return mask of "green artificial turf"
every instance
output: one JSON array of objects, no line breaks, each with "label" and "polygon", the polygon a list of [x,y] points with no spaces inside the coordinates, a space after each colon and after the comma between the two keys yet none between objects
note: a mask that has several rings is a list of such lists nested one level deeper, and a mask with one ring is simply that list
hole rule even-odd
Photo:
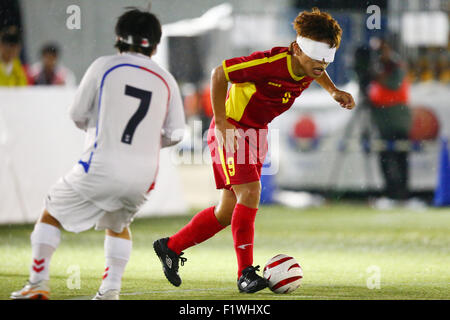
[{"label": "green artificial turf", "polygon": [[[236,282],[236,263],[230,227],[222,231],[213,238],[184,252],[188,260],[179,270],[184,283],[178,289],[169,284],[163,275],[159,261],[153,251],[152,242],[158,238],[171,235],[188,222],[192,216],[145,218],[136,218],[131,227],[133,238],[133,251],[123,279],[121,299],[163,299],[168,300],[193,299],[257,299],[261,300],[298,299],[450,299],[450,209],[434,209],[418,212],[405,210],[377,211],[359,204],[330,204],[319,208],[309,209],[291,209],[278,206],[260,208],[256,221],[254,260],[262,269],[267,261],[277,254],[282,253],[293,256],[302,266],[304,274],[302,287],[289,294],[274,294],[268,288],[252,295],[238,293]],[[63,231],[61,244],[53,257],[51,267],[51,299],[88,299],[94,295],[100,285],[104,267],[103,239],[105,233],[91,230],[80,234],[73,234]],[[33,225],[0,226],[0,299],[8,299],[11,292],[21,288],[27,279],[31,255],[29,237]],[[79,289],[73,279],[77,278],[79,270]]]}]

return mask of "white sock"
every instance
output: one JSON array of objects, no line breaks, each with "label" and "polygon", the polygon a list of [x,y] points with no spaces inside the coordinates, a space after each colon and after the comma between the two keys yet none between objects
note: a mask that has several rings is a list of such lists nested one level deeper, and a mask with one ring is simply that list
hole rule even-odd
[{"label": "white sock", "polygon": [[120,291],[121,285],[122,276],[125,270],[126,265],[130,257],[132,248],[132,241],[130,240],[119,238],[117,237],[105,236],[105,240],[104,244],[106,265],[102,283],[100,287],[100,292],[105,292],[105,291],[114,289]]},{"label": "white sock", "polygon": [[30,274],[29,281],[33,283],[43,280],[49,280],[49,267],[51,258],[60,241],[60,229],[47,223],[37,223],[31,235],[32,259],[32,264],[30,268]]}]

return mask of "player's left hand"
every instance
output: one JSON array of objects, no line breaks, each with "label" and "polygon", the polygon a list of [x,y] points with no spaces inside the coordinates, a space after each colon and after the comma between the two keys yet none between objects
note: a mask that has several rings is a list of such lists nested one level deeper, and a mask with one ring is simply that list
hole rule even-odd
[{"label": "player's left hand", "polygon": [[343,108],[350,109],[350,110],[354,108],[355,104],[354,100],[351,94],[348,93],[344,91],[339,90],[335,90],[332,94],[332,96]]}]

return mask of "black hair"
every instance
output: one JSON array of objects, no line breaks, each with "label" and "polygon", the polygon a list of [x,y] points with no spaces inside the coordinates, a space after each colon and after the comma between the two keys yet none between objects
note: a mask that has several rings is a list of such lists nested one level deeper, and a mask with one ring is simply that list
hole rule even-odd
[{"label": "black hair", "polygon": [[46,43],[41,49],[41,56],[45,55],[46,54],[51,54],[55,56],[59,56],[60,50],[58,45],[54,43]]},{"label": "black hair", "polygon": [[0,42],[5,44],[9,44],[13,45],[20,44],[22,39],[20,33],[16,27],[11,27],[9,28],[4,28],[0,33]]},{"label": "black hair", "polygon": [[[160,42],[162,32],[160,23],[158,19],[153,13],[146,11],[142,11],[136,8],[128,8],[130,9],[119,17],[115,27],[115,32],[117,36],[121,38],[116,40],[115,47],[121,52],[125,52],[132,51],[141,53],[149,56]],[[143,40],[148,43],[148,47],[142,45]],[[124,39],[128,41],[129,39],[132,43],[125,43]]]}]

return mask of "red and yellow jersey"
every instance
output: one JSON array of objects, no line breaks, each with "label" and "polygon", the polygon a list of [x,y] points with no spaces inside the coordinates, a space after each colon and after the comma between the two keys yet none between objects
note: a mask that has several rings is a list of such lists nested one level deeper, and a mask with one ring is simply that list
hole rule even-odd
[{"label": "red and yellow jersey", "polygon": [[275,47],[270,50],[261,52],[254,52],[250,56],[240,57],[224,60],[222,64],[227,80],[233,83],[228,93],[226,103],[226,112],[227,118],[247,127],[258,128],[265,128],[276,117],[290,108],[297,97],[307,88],[314,79],[307,76],[298,77],[293,73],[291,61],[292,57],[287,47]]},{"label": "red and yellow jersey", "polygon": [[5,86],[9,87],[18,86],[24,86],[28,85],[28,80],[23,66],[19,59],[15,58],[12,62],[11,70],[7,71],[8,67],[2,62],[0,62],[0,86]]}]

